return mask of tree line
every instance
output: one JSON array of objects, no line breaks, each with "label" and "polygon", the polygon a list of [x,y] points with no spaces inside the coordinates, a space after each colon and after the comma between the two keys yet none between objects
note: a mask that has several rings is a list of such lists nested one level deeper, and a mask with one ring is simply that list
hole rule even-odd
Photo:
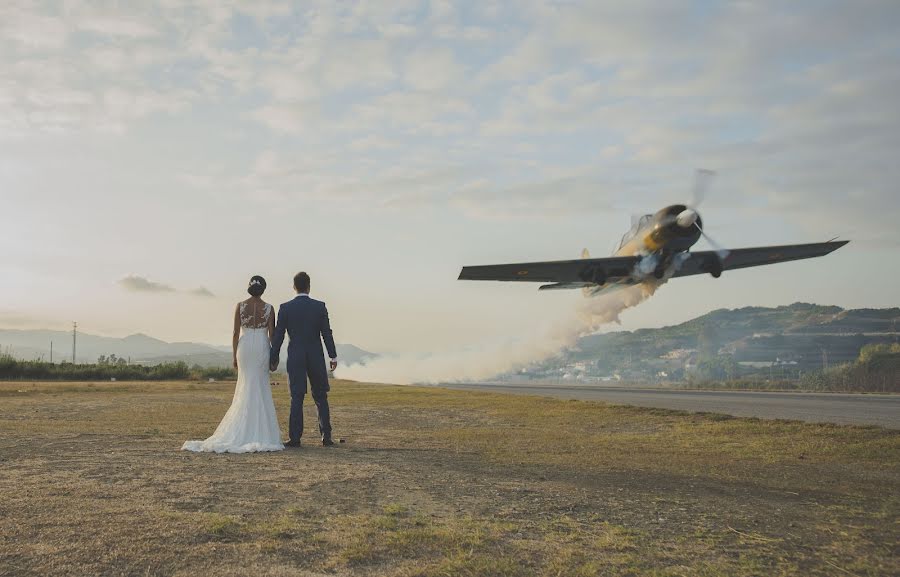
[{"label": "tree line", "polygon": [[900,343],[868,344],[861,349],[858,357],[854,362],[842,364],[828,369],[802,373],[796,378],[785,378],[785,375],[776,375],[776,378],[761,378],[750,375],[744,377],[736,376],[738,367],[731,357],[721,356],[710,358],[699,363],[697,369],[688,379],[688,384],[709,388],[736,389],[767,389],[836,392],[887,392],[900,393]]},{"label": "tree line", "polygon": [[164,363],[150,366],[146,365],[129,364],[118,358],[101,357],[100,362],[93,364],[74,364],[67,362],[58,364],[35,360],[30,361],[20,360],[7,353],[0,353],[0,380],[58,380],[73,381],[96,380],[194,380],[199,379],[206,380],[210,378],[225,380],[236,378],[236,372],[233,368],[190,366],[183,361]]}]

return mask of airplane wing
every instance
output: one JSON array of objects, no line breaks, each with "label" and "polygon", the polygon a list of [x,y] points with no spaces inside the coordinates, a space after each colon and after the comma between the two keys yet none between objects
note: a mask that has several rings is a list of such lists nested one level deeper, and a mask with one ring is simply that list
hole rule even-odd
[{"label": "airplane wing", "polygon": [[[458,280],[475,280],[553,283],[541,289],[546,290],[575,288],[623,281],[634,283],[633,272],[641,257],[623,257],[597,258],[463,267]],[[720,259],[716,251],[702,251],[686,253],[674,277],[711,273],[729,270],[823,256],[845,245],[848,241],[748,248],[732,250],[724,259]]]},{"label": "airplane wing", "polygon": [[[824,256],[845,245],[850,241],[836,241],[832,242],[747,248],[731,250],[725,258],[721,260],[721,271],[772,264],[776,263]],[[709,273],[713,272],[720,264],[720,259],[716,251],[700,251],[689,253],[673,276],[677,277]]]},{"label": "airplane wing", "polygon": [[458,280],[479,280],[502,281],[556,283],[581,283],[602,284],[607,281],[630,277],[639,257],[612,257],[610,258],[591,258],[571,260],[463,267]]}]

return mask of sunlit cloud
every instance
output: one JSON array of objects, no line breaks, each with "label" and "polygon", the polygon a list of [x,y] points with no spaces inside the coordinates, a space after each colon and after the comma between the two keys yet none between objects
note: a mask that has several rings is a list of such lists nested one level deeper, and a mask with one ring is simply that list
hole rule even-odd
[{"label": "sunlit cloud", "polygon": [[119,280],[118,284],[127,291],[134,292],[163,293],[168,293],[175,292],[176,289],[168,285],[152,281],[145,277],[136,275],[128,275]]},{"label": "sunlit cloud", "polygon": [[199,287],[188,291],[191,295],[210,298],[216,295],[208,289],[204,287]]}]

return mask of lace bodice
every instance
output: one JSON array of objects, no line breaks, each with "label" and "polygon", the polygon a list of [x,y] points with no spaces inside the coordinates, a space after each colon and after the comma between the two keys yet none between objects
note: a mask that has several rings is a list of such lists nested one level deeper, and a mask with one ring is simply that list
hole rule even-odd
[{"label": "lace bodice", "polygon": [[[272,305],[267,303],[245,302],[241,302],[239,306],[240,323],[242,328],[247,329],[262,329],[267,328],[270,316],[272,313]],[[264,307],[259,305],[264,303]]]}]

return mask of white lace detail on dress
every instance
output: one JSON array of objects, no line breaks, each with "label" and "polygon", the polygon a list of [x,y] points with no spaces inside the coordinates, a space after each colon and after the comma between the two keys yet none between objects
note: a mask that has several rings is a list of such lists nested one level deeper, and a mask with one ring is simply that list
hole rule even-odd
[{"label": "white lace detail on dress", "polygon": [[241,302],[239,306],[240,323],[242,328],[251,328],[256,329],[267,328],[269,319],[272,311],[272,306],[268,303],[264,303],[263,308],[254,302]]}]

